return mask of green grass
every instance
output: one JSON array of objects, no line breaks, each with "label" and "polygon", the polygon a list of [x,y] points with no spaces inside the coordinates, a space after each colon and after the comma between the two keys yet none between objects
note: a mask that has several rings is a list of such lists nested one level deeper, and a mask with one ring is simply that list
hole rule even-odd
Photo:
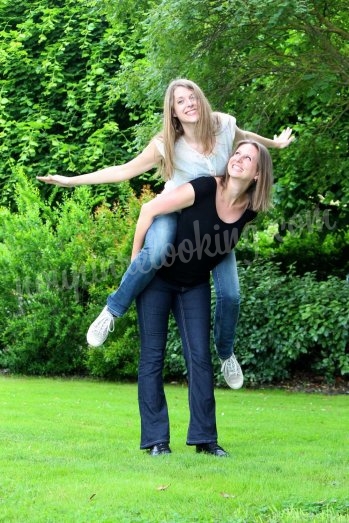
[{"label": "green grass", "polygon": [[194,448],[185,445],[188,416],[186,387],[170,386],[166,388],[171,418],[171,445],[173,453],[169,456],[151,457],[139,449],[139,420],[136,385],[74,380],[0,377],[0,522],[47,523],[51,522],[192,523],[242,523],[349,522],[349,508],[348,452],[349,446],[348,397],[266,390],[266,391],[216,389],[219,442],[232,455],[228,459],[196,454]]}]

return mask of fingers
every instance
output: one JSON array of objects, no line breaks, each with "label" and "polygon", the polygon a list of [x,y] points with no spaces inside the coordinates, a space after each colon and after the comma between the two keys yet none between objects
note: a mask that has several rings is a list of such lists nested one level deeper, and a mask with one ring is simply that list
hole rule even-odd
[{"label": "fingers", "polygon": [[36,179],[42,182],[50,184],[54,183],[53,179],[52,181],[52,176],[36,176]]},{"label": "fingers", "polygon": [[68,178],[58,175],[49,175],[47,176],[37,176],[36,179],[47,184],[53,184],[62,187],[69,187]]},{"label": "fingers", "polygon": [[287,128],[283,130],[280,134],[281,135],[274,135],[274,139],[279,140],[287,140],[291,137],[292,133],[292,129],[288,127]]},{"label": "fingers", "polygon": [[286,147],[295,140],[295,136],[293,135],[292,134],[292,129],[289,126],[280,133],[280,135],[274,135],[274,140],[278,145],[279,148],[284,148]]}]

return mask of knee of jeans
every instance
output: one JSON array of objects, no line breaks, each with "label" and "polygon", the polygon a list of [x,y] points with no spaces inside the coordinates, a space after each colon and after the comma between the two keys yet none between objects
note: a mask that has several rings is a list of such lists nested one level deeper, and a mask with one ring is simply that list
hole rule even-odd
[{"label": "knee of jeans", "polygon": [[156,251],[150,250],[148,251],[149,261],[150,265],[155,268],[158,268],[162,266],[164,262],[165,258],[162,252],[163,251],[154,252]]},{"label": "knee of jeans", "polygon": [[216,300],[218,304],[219,302],[221,306],[228,307],[232,305],[240,305],[241,299],[240,292],[238,291],[228,291],[228,289],[224,289],[221,293],[216,295]]},{"label": "knee of jeans", "polygon": [[168,256],[170,256],[173,249],[171,251],[171,244],[165,242],[161,244],[158,242],[156,246],[145,245],[144,248],[147,254],[151,266],[158,267],[162,266],[166,260]]}]

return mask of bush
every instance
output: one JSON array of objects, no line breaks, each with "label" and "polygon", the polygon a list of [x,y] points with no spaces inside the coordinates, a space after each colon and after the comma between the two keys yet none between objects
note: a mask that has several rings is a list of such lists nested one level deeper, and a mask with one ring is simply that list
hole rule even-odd
[{"label": "bush", "polygon": [[[114,334],[110,336],[102,349],[88,350],[85,339],[87,328],[104,305],[108,293],[116,288],[129,262],[134,227],[141,202],[152,194],[146,189],[140,199],[135,198],[128,184],[121,184],[120,189],[124,195],[121,203],[112,209],[104,205],[97,206],[89,187],[81,187],[66,193],[62,203],[52,209],[41,199],[37,190],[19,171],[16,195],[17,213],[12,213],[6,208],[0,208],[0,281],[2,292],[0,296],[0,366],[13,372],[38,375],[85,374],[108,379],[135,379],[137,374],[139,339],[135,307],[131,307],[129,313],[116,321]],[[248,266],[239,264],[241,290],[243,298],[236,342],[236,353],[243,368],[247,383],[256,384],[277,382],[300,370],[325,376],[329,380],[349,374],[348,337],[349,317],[349,283],[334,276],[318,282],[313,272],[298,276],[293,269],[283,274],[279,264],[264,261],[262,257]],[[165,365],[165,379],[170,380],[183,380],[186,374],[179,334],[171,317]],[[219,361],[212,342],[212,351],[217,384],[222,384]],[[213,291],[213,313],[215,296]]]},{"label": "bush", "polygon": [[[235,352],[244,372],[245,384],[254,386],[269,383],[277,383],[299,373],[307,373],[311,375],[321,375],[330,383],[338,376],[349,376],[349,342],[348,338],[349,320],[348,304],[349,300],[349,284],[335,277],[330,277],[325,281],[317,281],[316,273],[308,273],[302,276],[296,275],[293,268],[283,274],[281,265],[261,259],[247,266],[239,264],[239,273],[242,301],[235,348]],[[179,335],[172,318],[168,338],[165,372],[167,378],[183,380],[186,374]],[[215,381],[218,386],[226,386],[220,368],[220,364],[212,338],[211,351],[214,365]],[[212,326],[214,319],[215,295],[212,284]]]},{"label": "bush", "polygon": [[333,212],[317,208],[296,215],[287,222],[277,223],[268,217],[260,216],[257,221],[249,225],[245,230],[237,248],[240,259],[250,262],[259,259],[280,263],[283,272],[287,272],[287,268],[292,264],[296,273],[302,275],[308,272],[315,272],[318,280],[326,280],[329,274],[343,279],[349,272],[349,230],[347,224],[348,216],[340,220]]},{"label": "bush", "polygon": [[[16,197],[17,213],[12,213],[6,208],[0,209],[0,249],[1,285],[0,308],[2,312],[0,323],[0,366],[13,372],[31,374],[62,374],[85,373],[89,371],[86,361],[86,331],[91,321],[104,305],[108,291],[114,289],[128,262],[133,233],[133,227],[140,203],[136,198],[132,198],[128,209],[120,205],[113,210],[101,205],[93,214],[94,201],[88,187],[81,187],[66,195],[62,204],[52,211],[41,199],[38,192],[22,173],[18,173]],[[128,186],[124,186],[125,197],[133,194]]]},{"label": "bush", "polygon": [[347,376],[349,372],[348,338],[349,322],[348,304],[349,300],[349,286],[347,282],[331,276],[325,281],[317,281],[314,273],[308,273],[303,276],[296,275],[292,269],[284,275],[278,265],[268,262],[255,262],[248,267],[239,267],[240,282],[243,299],[236,343],[236,354],[244,369],[246,381],[252,384],[278,381],[291,376],[293,372],[299,371],[320,374],[330,381],[337,376]]}]

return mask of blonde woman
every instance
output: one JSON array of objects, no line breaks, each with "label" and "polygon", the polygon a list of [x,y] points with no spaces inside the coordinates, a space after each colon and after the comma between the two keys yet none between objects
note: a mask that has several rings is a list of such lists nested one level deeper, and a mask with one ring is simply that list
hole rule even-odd
[{"label": "blonde woman", "polygon": [[[122,165],[109,167],[92,173],[69,177],[57,175],[37,178],[43,182],[64,187],[88,184],[116,183],[130,179],[158,166],[165,181],[165,192],[202,176],[223,176],[228,159],[231,155],[234,142],[244,139],[252,139],[269,148],[285,148],[293,141],[292,131],[288,128],[272,140],[237,127],[235,117],[222,113],[213,112],[207,99],[198,85],[188,79],[177,79],[170,83],[165,94],[163,116],[163,129],[136,158]],[[108,296],[107,304],[88,330],[87,340],[90,345],[96,347],[102,345],[113,328],[114,319],[123,315],[128,309],[132,302],[151,280],[163,263],[175,237],[177,220],[177,212],[156,218],[148,232],[142,249],[126,271],[118,289]],[[214,268],[213,274],[216,296],[215,327],[214,331],[216,348],[222,364],[222,371],[229,386],[233,388],[240,388],[243,383],[243,374],[233,352],[235,329],[238,319],[240,299],[238,279],[235,256],[233,252]]]}]

